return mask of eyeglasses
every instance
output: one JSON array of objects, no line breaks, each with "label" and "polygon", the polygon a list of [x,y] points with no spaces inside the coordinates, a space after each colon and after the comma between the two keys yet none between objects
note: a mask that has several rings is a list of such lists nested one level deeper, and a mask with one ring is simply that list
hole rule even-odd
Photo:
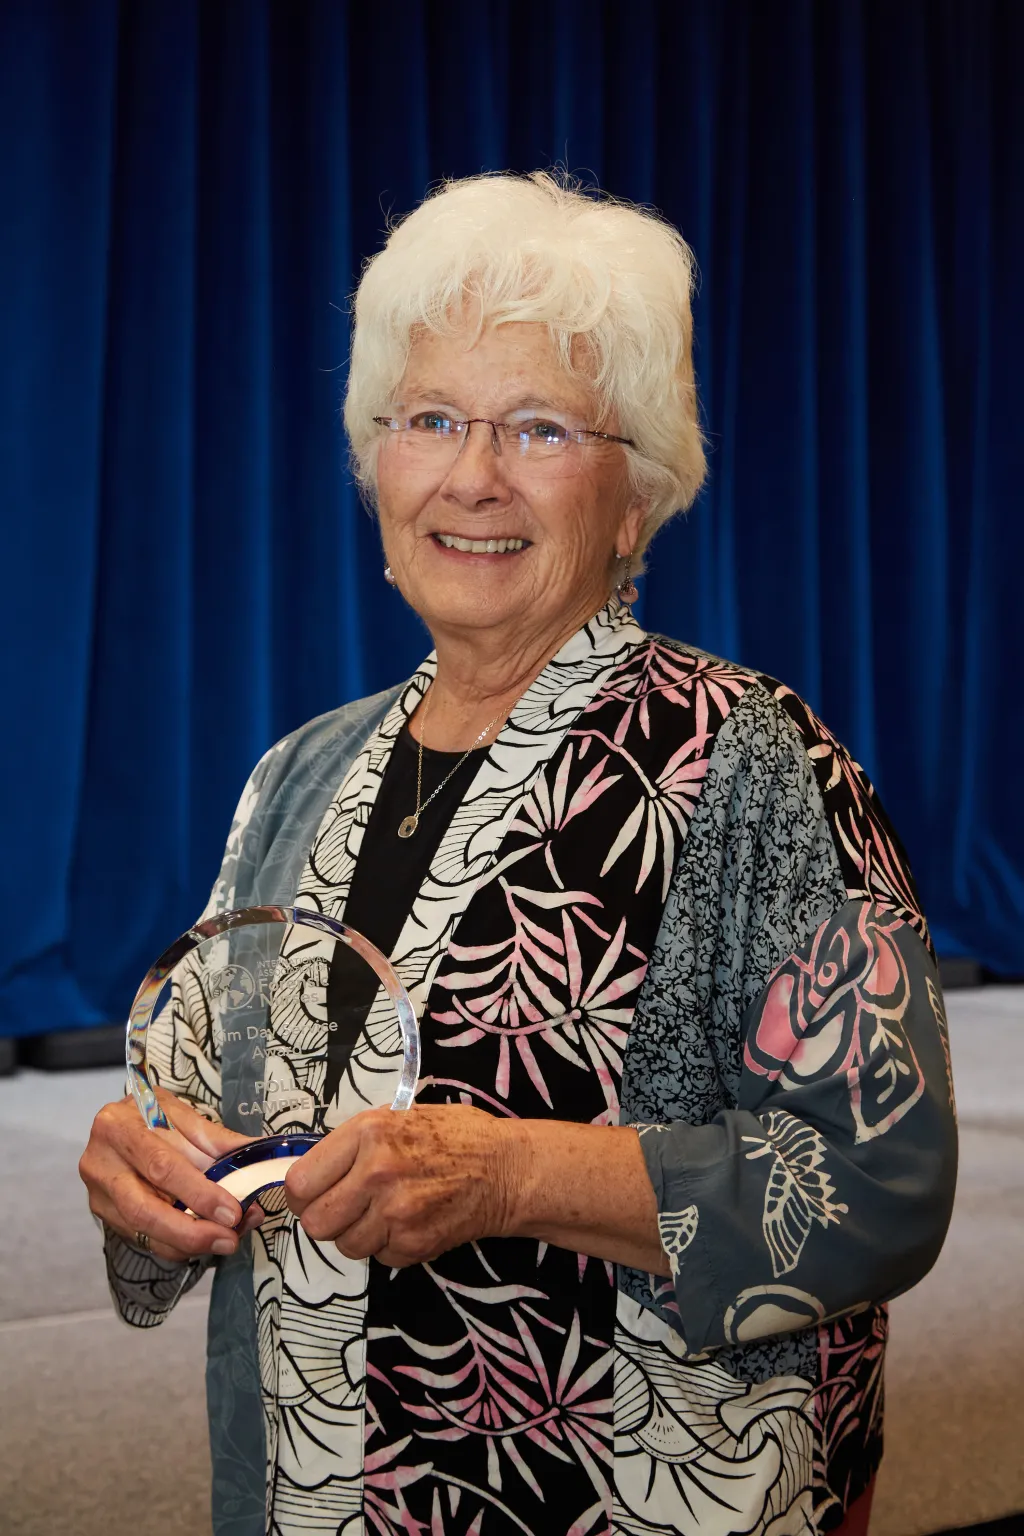
[{"label": "eyeglasses", "polygon": [[612,443],[635,448],[633,440],[589,428],[557,412],[540,412],[535,408],[515,411],[505,421],[461,417],[443,408],[427,408],[410,415],[402,405],[394,405],[388,415],[374,416],[374,422],[388,431],[390,441],[409,467],[446,472],[458,455],[474,424],[489,426],[493,450],[499,457],[508,452],[523,471],[545,478],[578,473],[587,452],[594,443]]}]

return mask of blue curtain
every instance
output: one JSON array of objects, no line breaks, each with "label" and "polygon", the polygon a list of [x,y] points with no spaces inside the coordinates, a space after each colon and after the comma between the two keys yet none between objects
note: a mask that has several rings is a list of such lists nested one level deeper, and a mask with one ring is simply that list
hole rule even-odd
[{"label": "blue curtain", "polygon": [[911,854],[942,952],[973,955],[999,973],[1024,973],[1024,824],[1020,790],[1024,439],[1019,372],[1024,320],[1024,7],[1016,0],[608,0],[562,0],[539,11],[495,0],[367,6],[324,0],[5,0],[0,7],[0,412],[4,591],[0,1031],[25,1034],[121,1017],[146,964],[203,904],[239,788],[263,749],[302,720],[407,675],[428,644],[419,622],[383,583],[377,534],[351,488],[339,415],[347,350],[347,298],[388,217],[410,210],[437,177],[564,163],[619,195],[654,203],[684,230],[699,259],[698,366],[712,449],[710,482],[696,509],[658,539],[639,610],[646,624],[777,675],[806,696],[871,771]]}]

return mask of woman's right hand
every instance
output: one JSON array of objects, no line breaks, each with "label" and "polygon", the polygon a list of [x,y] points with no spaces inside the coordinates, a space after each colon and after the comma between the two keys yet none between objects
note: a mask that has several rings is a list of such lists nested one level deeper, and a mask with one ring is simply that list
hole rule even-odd
[{"label": "woman's right hand", "polygon": [[[156,1091],[173,1129],[152,1130],[146,1126],[132,1097],[105,1105],[95,1117],[89,1142],[79,1164],[80,1175],[87,1187],[91,1211],[132,1244],[144,1233],[150,1240],[150,1251],[161,1258],[180,1262],[204,1254],[228,1255],[236,1251],[241,1237],[262,1221],[262,1212],[253,1204],[244,1218],[238,1201],[203,1175],[216,1159],[252,1140],[203,1117],[187,1103],[162,1089]],[[174,1200],[181,1200],[195,1215],[174,1209]]]}]

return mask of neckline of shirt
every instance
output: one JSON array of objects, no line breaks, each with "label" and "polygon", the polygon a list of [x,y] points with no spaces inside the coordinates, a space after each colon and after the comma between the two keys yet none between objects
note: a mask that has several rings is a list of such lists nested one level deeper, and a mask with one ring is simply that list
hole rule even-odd
[{"label": "neckline of shirt", "polygon": [[[407,719],[395,741],[403,749],[417,756],[421,745],[413,736]],[[465,751],[444,751],[423,746],[424,760],[449,761],[453,762],[466,755]],[[487,750],[490,743],[486,742],[470,749],[470,757]]]}]

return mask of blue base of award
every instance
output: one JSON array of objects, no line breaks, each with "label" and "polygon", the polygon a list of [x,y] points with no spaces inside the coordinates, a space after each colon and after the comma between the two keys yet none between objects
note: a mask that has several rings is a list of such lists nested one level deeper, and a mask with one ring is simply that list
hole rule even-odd
[{"label": "blue base of award", "polygon": [[[283,1159],[294,1159],[305,1154],[322,1138],[320,1134],[306,1133],[288,1133],[255,1140],[217,1160],[206,1172],[206,1179],[219,1184],[229,1175],[257,1165],[266,1164],[265,1177],[258,1187],[239,1199],[243,1212],[268,1189],[283,1185],[288,1167],[283,1165]],[[179,1200],[175,1208],[183,1210],[187,1207]],[[275,1173],[275,1162],[280,1171]]]}]

